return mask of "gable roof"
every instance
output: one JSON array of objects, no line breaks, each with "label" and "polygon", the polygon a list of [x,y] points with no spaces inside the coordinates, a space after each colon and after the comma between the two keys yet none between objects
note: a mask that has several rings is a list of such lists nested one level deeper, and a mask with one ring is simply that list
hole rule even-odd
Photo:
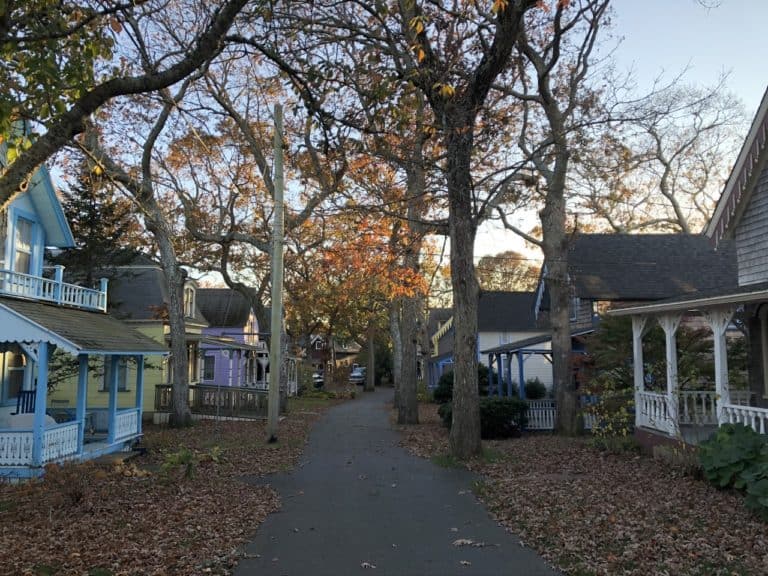
[{"label": "gable roof", "polygon": [[[30,177],[27,190],[20,195],[27,195],[34,206],[36,213],[45,232],[47,246],[58,248],[70,248],[75,246],[75,240],[68,223],[61,203],[55,191],[50,174],[45,165],[41,165]],[[4,141],[0,146],[0,167],[7,167],[7,145]]]},{"label": "gable roof", "polygon": [[748,204],[755,182],[766,163],[767,153],[766,141],[768,141],[768,88],[763,96],[762,100],[743,145],[705,232],[708,237],[718,246],[722,238],[731,238],[738,222]]},{"label": "gable roof", "polygon": [[250,302],[239,292],[228,288],[201,288],[196,291],[197,305],[200,311],[212,327],[243,327],[247,325],[251,310]]},{"label": "gable roof", "polygon": [[733,288],[737,287],[737,271],[734,245],[732,241],[723,241],[717,250],[713,249],[706,236],[683,234],[578,234],[573,237],[569,250],[568,270],[576,297],[595,300],[620,301],[638,301],[657,300],[695,292]]},{"label": "gable roof", "polygon": [[108,314],[62,307],[39,302],[0,297],[0,341],[7,342],[30,341],[46,341],[54,344],[72,354],[86,353],[137,354],[168,354],[168,349],[160,343],[140,333]]},{"label": "gable roof", "polygon": [[[169,297],[164,271],[157,265],[120,266],[105,273],[110,280],[108,292],[108,305],[111,312],[121,319],[130,320],[161,320],[163,313],[169,302]],[[202,314],[196,304],[193,320],[198,323],[207,324],[206,318]]]},{"label": "gable roof", "polygon": [[483,291],[480,296],[478,304],[478,332],[508,332],[529,331],[535,329],[534,307],[535,293],[529,292]]},{"label": "gable roof", "polygon": [[427,320],[427,333],[430,337],[452,317],[453,312],[451,308],[437,308],[429,310]]}]

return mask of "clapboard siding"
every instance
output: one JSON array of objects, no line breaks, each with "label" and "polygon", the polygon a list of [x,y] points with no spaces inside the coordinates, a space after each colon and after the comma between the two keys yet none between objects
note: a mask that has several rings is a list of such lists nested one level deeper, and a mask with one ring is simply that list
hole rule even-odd
[{"label": "clapboard siding", "polygon": [[768,281],[768,167],[762,171],[751,198],[737,226],[735,233],[738,267],[738,281],[741,286]]}]

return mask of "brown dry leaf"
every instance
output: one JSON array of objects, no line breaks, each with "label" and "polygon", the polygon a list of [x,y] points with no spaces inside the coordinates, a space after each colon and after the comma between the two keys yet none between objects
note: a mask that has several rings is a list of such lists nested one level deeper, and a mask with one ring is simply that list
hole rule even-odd
[{"label": "brown dry leaf", "polygon": [[[567,573],[587,573],[599,576],[665,574],[728,576],[765,575],[768,562],[768,525],[760,521],[745,508],[740,494],[717,490],[701,480],[681,475],[649,457],[634,455],[609,455],[593,449],[585,439],[530,434],[519,439],[483,442],[484,447],[500,455],[492,464],[481,460],[470,462],[468,467],[483,478],[476,492],[497,520],[547,560]],[[435,405],[420,405],[418,426],[404,428],[401,444],[413,453],[427,458],[447,450],[447,430],[440,425]]]}]

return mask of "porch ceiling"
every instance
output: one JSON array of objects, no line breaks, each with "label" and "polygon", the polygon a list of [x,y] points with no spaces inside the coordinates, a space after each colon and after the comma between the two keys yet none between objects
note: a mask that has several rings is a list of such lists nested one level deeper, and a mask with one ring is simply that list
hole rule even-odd
[{"label": "porch ceiling", "polygon": [[681,297],[661,301],[650,304],[610,310],[608,315],[619,316],[651,314],[670,312],[683,312],[706,309],[721,306],[735,305],[768,300],[768,282],[739,287],[734,290],[725,290],[717,292],[703,292],[691,294]]},{"label": "porch ceiling", "polygon": [[38,302],[8,298],[0,298],[0,342],[27,342],[46,341],[74,355],[84,353],[124,355],[161,355],[169,353],[166,347],[107,314],[70,308]]}]

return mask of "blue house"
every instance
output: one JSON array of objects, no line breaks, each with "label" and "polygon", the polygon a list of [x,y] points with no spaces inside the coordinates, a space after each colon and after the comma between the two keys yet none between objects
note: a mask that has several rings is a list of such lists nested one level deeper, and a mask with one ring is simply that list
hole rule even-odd
[{"label": "blue house", "polygon": [[[127,449],[141,434],[144,357],[167,354],[166,348],[106,314],[107,280],[102,280],[98,287],[84,287],[63,282],[64,267],[44,268],[44,248],[74,247],[74,239],[46,168],[41,166],[5,208],[0,211],[0,478],[17,479],[42,475],[44,465],[69,460],[87,460],[104,454]],[[74,408],[60,409],[49,401],[49,387],[73,387],[76,401]],[[124,397],[118,403],[118,382],[126,376],[122,367],[128,360],[136,368],[130,372],[135,378],[134,395],[128,407]],[[104,394],[108,396],[107,407],[91,408],[87,402],[89,385],[103,377],[106,382]],[[0,165],[5,166],[6,150],[0,147]],[[101,366],[102,375],[93,374],[92,364]],[[95,418],[95,410],[106,412],[106,418]],[[105,423],[103,430],[93,425],[97,421]]]}]

